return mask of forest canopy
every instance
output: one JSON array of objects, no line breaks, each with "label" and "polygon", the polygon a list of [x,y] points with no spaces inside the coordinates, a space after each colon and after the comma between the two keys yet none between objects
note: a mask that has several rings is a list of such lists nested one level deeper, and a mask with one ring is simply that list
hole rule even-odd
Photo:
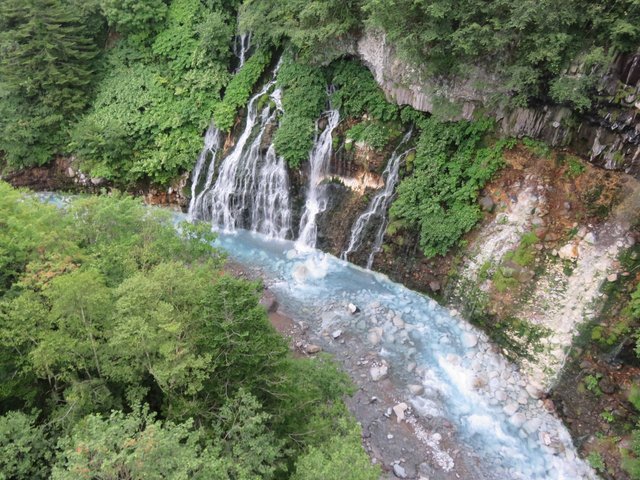
[{"label": "forest canopy", "polygon": [[[200,137],[214,117],[228,131],[277,49],[289,48],[300,65],[288,78],[298,80],[304,67],[311,72],[345,55],[345,48],[365,29],[380,29],[408,62],[427,74],[463,76],[478,64],[497,76],[510,95],[511,105],[523,106],[542,101],[567,105],[578,111],[589,110],[597,99],[596,82],[615,54],[636,50],[640,39],[640,1],[624,0],[605,3],[593,0],[507,2],[503,0],[480,1],[370,0],[244,0],[0,0],[0,150],[4,164],[11,168],[45,164],[57,155],[75,156],[87,173],[126,186],[145,180],[165,185],[190,168],[200,148]],[[301,163],[308,143],[297,131],[310,132],[310,114],[318,111],[314,96],[307,112],[295,112],[295,119],[285,117],[276,143],[294,167]],[[239,62],[232,54],[234,38],[238,31],[250,32],[260,54],[230,84]],[[305,73],[310,88],[316,88],[315,80]],[[580,74],[572,73],[579,66]]]},{"label": "forest canopy", "polygon": [[0,394],[0,477],[9,479],[150,478],[255,479],[314,478],[308,468],[329,457],[338,476],[326,475],[327,479],[373,480],[379,476],[361,445],[360,429],[346,409],[342,397],[352,391],[350,381],[328,358],[292,359],[285,341],[269,323],[265,309],[258,303],[261,285],[231,277],[221,270],[223,255],[211,247],[213,237],[208,226],[184,224],[176,231],[170,212],[146,209],[139,201],[117,194],[75,200],[59,209],[0,183]]}]

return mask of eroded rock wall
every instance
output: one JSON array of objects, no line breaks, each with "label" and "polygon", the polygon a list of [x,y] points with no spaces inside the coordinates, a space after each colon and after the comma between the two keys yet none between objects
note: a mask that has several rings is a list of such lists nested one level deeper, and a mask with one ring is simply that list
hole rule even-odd
[{"label": "eroded rock wall", "polygon": [[[444,119],[452,120],[471,119],[478,111],[495,116],[503,135],[538,138],[555,147],[568,147],[600,167],[626,172],[640,179],[640,53],[619,56],[606,75],[601,78],[598,87],[599,100],[588,113],[579,114],[564,106],[544,105],[534,108],[509,109],[504,105],[510,94],[503,79],[479,66],[472,67],[464,77],[446,77],[432,75],[413,66],[399,55],[393,45],[387,42],[384,33],[368,29],[354,44],[344,48],[348,53],[357,55],[372,72],[375,78],[390,100],[409,105],[418,110],[433,113]],[[571,74],[580,75],[574,66]]]}]

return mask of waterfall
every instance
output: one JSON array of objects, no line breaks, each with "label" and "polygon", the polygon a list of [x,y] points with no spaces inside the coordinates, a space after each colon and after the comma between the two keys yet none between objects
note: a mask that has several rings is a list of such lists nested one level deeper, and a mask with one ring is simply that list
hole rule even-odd
[{"label": "waterfall", "polygon": [[370,223],[372,219],[376,218],[380,219],[374,239],[373,245],[367,261],[367,269],[371,269],[375,254],[380,251],[388,221],[387,212],[394,194],[395,187],[397,183],[399,172],[399,168],[403,160],[413,148],[402,150],[400,149],[408,141],[412,134],[410,130],[404,137],[392,154],[383,173],[385,180],[385,184],[383,190],[376,194],[366,211],[357,219],[352,228],[349,244],[346,250],[342,253],[341,258],[347,260],[349,254],[358,250],[361,246]]},{"label": "waterfall", "polygon": [[[255,95],[248,102],[245,128],[230,153],[221,160],[217,176],[214,183],[215,171],[215,158],[210,164],[205,186],[190,208],[190,217],[210,221],[217,228],[225,232],[233,232],[239,228],[251,229],[273,238],[286,238],[291,231],[291,217],[289,195],[289,183],[284,160],[278,157],[272,144],[265,149],[266,140],[265,135],[276,122],[278,112],[281,111],[280,91],[276,90],[269,94],[270,90],[276,85],[274,78]],[[270,102],[259,112],[258,104],[264,95],[269,95]],[[194,171],[194,178],[201,173],[203,166],[200,157]]]},{"label": "waterfall", "polygon": [[209,161],[209,167],[205,184],[205,190],[211,183],[215,169],[215,161],[217,153],[222,145],[222,134],[212,121],[205,134],[204,146],[199,156],[195,167],[192,174],[191,194],[191,198],[189,206],[189,215],[191,219],[197,208],[196,205],[201,201],[202,193],[197,196],[197,189],[203,168],[207,161]]},{"label": "waterfall", "polygon": [[251,48],[251,32],[246,32],[248,33],[243,33],[236,36],[234,42],[233,47],[233,51],[234,55],[238,58],[239,62],[237,69],[238,70],[243,66],[247,58],[248,53]]},{"label": "waterfall", "polygon": [[[313,147],[309,155],[309,179],[304,210],[300,224],[300,234],[295,246],[302,249],[315,248],[317,237],[317,216],[326,209],[327,201],[324,187],[320,185],[326,176],[332,151],[332,133],[339,121],[339,111],[334,108],[322,114],[328,118],[328,122],[322,133],[315,139]],[[316,132],[318,128],[316,123]]]}]

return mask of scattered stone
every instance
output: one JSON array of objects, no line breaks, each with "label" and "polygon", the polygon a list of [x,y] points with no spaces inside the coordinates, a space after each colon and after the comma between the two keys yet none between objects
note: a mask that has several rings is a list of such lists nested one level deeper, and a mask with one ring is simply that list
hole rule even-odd
[{"label": "scattered stone", "polygon": [[523,428],[528,434],[532,434],[536,432],[540,427],[542,423],[541,419],[539,418],[533,418],[524,423]]},{"label": "scattered stone", "polygon": [[536,399],[540,398],[541,394],[540,390],[538,388],[533,385],[529,384],[525,388],[527,392],[531,397],[532,398]]},{"label": "scattered stone", "polygon": [[434,292],[436,292],[440,290],[441,288],[441,286],[439,282],[437,281],[431,281],[429,284],[430,289]]},{"label": "scattered stone", "polygon": [[322,349],[320,346],[312,344],[310,344],[305,347],[306,354],[314,354],[318,353],[322,351]]},{"label": "scattered stone", "polygon": [[388,367],[385,363],[380,365],[371,367],[370,371],[370,375],[373,381],[378,381],[383,379],[387,377],[388,373]]},{"label": "scattered stone", "polygon": [[342,330],[339,329],[334,331],[333,330],[332,335],[333,339],[335,339],[339,338],[342,334],[343,333]]},{"label": "scattered stone", "polygon": [[532,220],[532,225],[537,227],[542,226],[544,225],[544,221],[542,218],[538,217],[534,217]]},{"label": "scattered stone", "polygon": [[408,406],[405,402],[401,402],[393,407],[393,411],[395,414],[397,418],[397,423],[399,423],[405,419],[405,412],[408,408]]},{"label": "scattered stone", "polygon": [[584,237],[584,241],[590,244],[594,244],[596,240],[593,232],[588,232]]},{"label": "scattered stone", "polygon": [[525,423],[527,419],[525,414],[520,412],[513,414],[509,419],[509,421],[514,427],[519,428]]},{"label": "scattered stone", "polygon": [[388,434],[387,437],[388,440],[390,440],[394,438],[394,435],[392,434]]},{"label": "scattered stone", "polygon": [[416,363],[414,362],[409,362],[406,367],[408,373],[412,373],[415,369],[416,367]]},{"label": "scattered stone", "polygon": [[407,478],[407,474],[405,470],[402,466],[397,463],[396,462],[393,466],[393,471],[395,476],[402,479]]},{"label": "scattered stone", "polygon": [[570,243],[565,245],[558,250],[558,254],[561,259],[566,260],[576,260],[579,256],[579,251],[578,246],[572,243]]},{"label": "scattered stone", "polygon": [[381,341],[383,333],[383,329],[379,327],[375,327],[371,329],[370,329],[368,334],[368,338],[369,342],[373,345],[377,345]]},{"label": "scattered stone", "polygon": [[618,280],[618,276],[617,273],[613,273],[607,276],[607,281],[610,282],[615,282]]},{"label": "scattered stone", "polygon": [[616,389],[616,385],[607,378],[602,378],[599,383],[599,387],[602,392],[609,395],[615,393]]},{"label": "scattered stone", "polygon": [[405,327],[405,323],[401,317],[397,316],[396,315],[393,319],[393,325],[398,328],[401,329]]},{"label": "scattered stone", "polygon": [[91,183],[95,186],[99,186],[104,184],[105,182],[106,184],[106,179],[99,177],[93,177],[95,178],[91,178]]},{"label": "scattered stone", "polygon": [[408,387],[409,390],[411,394],[416,395],[421,395],[424,391],[424,387],[421,385],[414,384],[410,384]]},{"label": "scattered stone", "polygon": [[519,405],[517,403],[513,402],[508,404],[503,408],[504,413],[508,416],[510,417],[514,415],[517,411],[519,409]]},{"label": "scattered stone", "polygon": [[552,413],[555,412],[555,405],[552,399],[548,398],[543,401],[543,404],[546,410]]},{"label": "scattered stone", "polygon": [[478,342],[478,338],[475,334],[469,333],[464,333],[462,337],[462,341],[463,345],[467,348],[472,348],[476,346]]},{"label": "scattered stone", "polygon": [[348,312],[353,315],[359,312],[360,310],[355,304],[351,303],[349,303],[347,307]]},{"label": "scattered stone", "polygon": [[492,212],[495,207],[495,203],[491,197],[487,195],[485,195],[479,199],[479,203],[482,209],[488,212]]}]

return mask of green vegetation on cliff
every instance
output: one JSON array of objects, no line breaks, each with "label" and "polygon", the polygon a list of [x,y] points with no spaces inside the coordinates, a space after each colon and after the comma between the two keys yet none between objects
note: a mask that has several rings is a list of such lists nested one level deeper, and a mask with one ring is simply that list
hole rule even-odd
[{"label": "green vegetation on cliff", "polygon": [[446,254],[483,216],[477,201],[478,193],[501,166],[503,149],[509,145],[509,141],[500,141],[492,145],[486,144],[486,136],[491,132],[492,122],[488,121],[445,123],[429,118],[420,123],[421,132],[412,166],[412,173],[399,184],[397,198],[393,203],[390,211],[392,223],[401,224],[405,229],[418,231],[420,246],[427,257]]},{"label": "green vegetation on cliff", "polygon": [[359,429],[347,412],[342,397],[352,390],[349,381],[328,358],[292,359],[285,341],[269,323],[265,309],[258,304],[260,284],[230,277],[221,271],[222,255],[211,247],[210,228],[184,224],[178,234],[168,212],[147,210],[138,201],[119,195],[74,200],[64,211],[43,204],[0,183],[0,392],[0,468],[3,478],[27,479],[132,478],[270,479],[313,478],[307,468],[326,470],[328,479],[343,479],[330,469],[352,470],[354,479],[376,479],[378,475],[361,446]]}]

